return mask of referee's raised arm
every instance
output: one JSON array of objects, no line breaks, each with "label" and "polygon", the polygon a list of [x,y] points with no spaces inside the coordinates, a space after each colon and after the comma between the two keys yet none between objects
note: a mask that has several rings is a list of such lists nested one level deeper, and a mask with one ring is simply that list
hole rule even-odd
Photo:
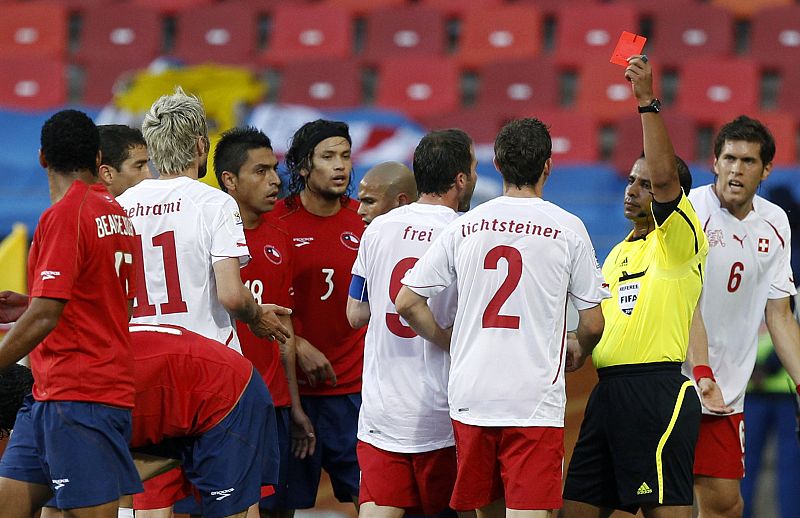
[{"label": "referee's raised arm", "polygon": [[638,103],[643,132],[643,147],[646,162],[651,175],[651,190],[655,201],[663,203],[671,202],[679,198],[681,190],[673,146],[660,112],[662,103],[654,96],[652,68],[645,55],[637,55],[629,58],[629,64],[625,71],[625,78],[631,82],[634,95]]}]

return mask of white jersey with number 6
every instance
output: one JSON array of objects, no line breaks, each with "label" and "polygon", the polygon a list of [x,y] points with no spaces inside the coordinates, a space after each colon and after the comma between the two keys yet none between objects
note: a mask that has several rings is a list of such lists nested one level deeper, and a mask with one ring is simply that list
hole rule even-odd
[{"label": "white jersey with number 6", "polygon": [[504,196],[484,203],[450,224],[401,282],[422,296],[431,297],[455,282],[458,290],[458,305],[451,345],[451,366],[448,392],[451,418],[467,424],[481,426],[540,426],[563,427],[565,401],[564,373],[567,294],[578,310],[590,309],[609,296],[588,233],[579,218],[540,198],[516,198]]},{"label": "white jersey with number 6", "polygon": [[187,177],[180,177],[172,179],[147,179],[126,191],[116,199],[134,223],[137,241],[137,288],[132,323],[161,323],[178,325],[225,344],[241,352],[231,317],[218,300],[213,265],[217,261],[227,258],[238,258],[243,265],[250,259],[237,204],[233,198],[219,190]]},{"label": "white jersey with number 6", "polygon": [[[362,402],[359,418],[358,438],[383,450],[404,453],[419,453],[452,446],[454,441],[447,400],[447,380],[450,361],[446,352],[418,336],[396,312],[394,301],[402,286],[400,280],[430,246],[434,240],[449,223],[459,216],[456,212],[444,206],[414,203],[393,210],[375,219],[364,232],[352,273],[366,280],[371,315],[365,339]],[[455,286],[429,299],[429,303],[439,324],[447,328],[453,323],[456,307]]]},{"label": "white jersey with number 6", "polygon": [[[710,184],[692,190],[689,196],[708,239],[709,251],[700,303],[708,338],[709,362],[727,405],[732,406],[735,412],[743,412],[745,391],[754,367],[757,353],[758,331],[768,299],[779,299],[796,294],[790,262],[791,248],[791,233],[787,216],[781,208],[759,196],[754,197],[754,209],[743,220],[739,220],[722,207]],[[684,367],[684,373],[691,377],[688,362]]]}]

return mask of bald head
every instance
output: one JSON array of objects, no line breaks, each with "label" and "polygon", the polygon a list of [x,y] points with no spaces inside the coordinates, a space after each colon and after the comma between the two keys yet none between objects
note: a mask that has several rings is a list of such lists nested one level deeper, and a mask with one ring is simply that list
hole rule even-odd
[{"label": "bald head", "polygon": [[385,162],[375,166],[368,171],[360,182],[358,194],[360,201],[358,212],[365,224],[369,224],[375,217],[386,213],[394,208],[414,202],[418,197],[416,185],[412,171],[402,163],[396,162]]}]

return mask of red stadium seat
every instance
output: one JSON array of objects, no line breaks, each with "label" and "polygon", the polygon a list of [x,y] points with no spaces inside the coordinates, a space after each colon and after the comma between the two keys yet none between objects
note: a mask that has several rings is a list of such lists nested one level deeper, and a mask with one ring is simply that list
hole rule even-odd
[{"label": "red stadium seat", "polygon": [[622,32],[626,31],[639,33],[639,21],[637,11],[634,7],[628,5],[606,4],[578,5],[574,3],[569,3],[556,13],[557,21],[554,54],[558,62],[565,65],[576,66],[585,62],[604,60],[607,63]]},{"label": "red stadium seat", "polygon": [[669,3],[664,5],[654,13],[654,29],[652,39],[648,41],[646,52],[658,57],[658,63],[669,67],[679,65],[683,60],[694,57],[732,57],[734,49],[734,21],[729,12],[719,7],[701,4],[686,4],[677,9]]},{"label": "red stadium seat", "polygon": [[424,7],[397,7],[377,10],[368,15],[364,59],[371,63],[376,63],[382,59],[391,57],[410,56],[435,56],[444,54],[446,36],[444,16],[437,10]]},{"label": "red stadium seat", "polygon": [[699,59],[685,62],[680,70],[676,105],[681,112],[694,117],[699,121],[710,122],[732,118],[743,113],[753,113],[759,109],[759,73],[757,65],[751,61],[742,59],[716,60]]},{"label": "red stadium seat", "polygon": [[287,64],[282,73],[281,85],[278,99],[280,103],[307,105],[323,108],[334,108],[353,107],[361,104],[361,92],[360,69],[357,61],[352,59],[343,61],[333,60],[298,61]]},{"label": "red stadium seat", "polygon": [[380,66],[376,101],[377,106],[399,110],[412,117],[427,116],[455,111],[460,105],[459,73],[456,66],[450,59],[430,57],[432,58],[397,58],[385,60]]},{"label": "red stadium seat", "polygon": [[791,67],[787,67],[781,77],[780,85],[777,98],[777,109],[782,112],[786,112],[800,119],[800,95],[797,94],[800,92],[800,67],[796,66]]},{"label": "red stadium seat", "polygon": [[[576,105],[579,110],[597,117],[606,122],[613,120],[625,113],[635,110],[636,105],[631,88],[631,83],[625,79],[623,67],[604,61],[589,62],[580,70],[578,80],[576,98]],[[661,76],[656,69],[653,76],[657,78]]]},{"label": "red stadium seat", "polygon": [[94,106],[103,106],[112,101],[115,87],[125,78],[133,74],[141,68],[128,62],[119,60],[104,60],[100,59],[87,62],[83,65],[84,79],[81,99],[83,104]]},{"label": "red stadium seat", "polygon": [[88,11],[83,18],[82,34],[79,47],[75,56],[80,63],[87,64],[91,62],[110,63],[114,61],[123,62],[129,67],[143,67],[160,55],[163,40],[162,27],[162,19],[157,10],[127,3],[118,5],[99,7]]},{"label": "red stadium seat", "polygon": [[0,57],[0,68],[3,72],[0,76],[0,107],[6,109],[29,110],[44,110],[60,107],[67,102],[67,67],[63,61],[50,58],[39,58],[35,60],[25,57],[21,58]]},{"label": "red stadium seat", "polygon": [[422,0],[421,5],[434,8],[438,10],[448,17],[462,18],[471,10],[477,9],[492,8],[500,6],[504,3],[503,0],[471,0],[467,2],[463,0]]},{"label": "red stadium seat", "polygon": [[493,61],[536,57],[540,52],[542,44],[542,20],[538,10],[530,6],[508,5],[499,7],[482,9],[471,9],[466,12],[462,25],[459,49],[456,58],[463,67],[476,68]]},{"label": "red stadium seat", "polygon": [[738,18],[749,18],[761,10],[770,7],[791,5],[793,0],[712,0],[711,3],[729,10],[732,14]]},{"label": "red stadium seat", "polygon": [[344,9],[349,13],[356,16],[364,16],[377,9],[388,7],[397,7],[407,4],[407,0],[325,0],[325,4]]},{"label": "red stadium seat", "polygon": [[550,16],[551,15],[555,15],[562,9],[569,5],[576,6],[585,6],[588,4],[597,4],[601,0],[516,0],[518,4],[535,6],[542,14]]},{"label": "red stadium seat", "polygon": [[466,132],[476,144],[493,144],[497,134],[501,128],[505,119],[496,111],[489,108],[471,108],[450,113],[429,117],[421,117],[421,121],[426,128],[434,130],[457,128]]},{"label": "red stadium seat", "polygon": [[19,3],[15,4],[4,5],[0,17],[0,57],[35,58],[45,57],[63,59],[66,55],[68,43],[68,14],[66,8],[56,4],[34,3]]},{"label": "red stadium seat", "polygon": [[214,0],[127,0],[132,4],[155,9],[162,14],[167,15],[173,15],[181,11],[212,3]]},{"label": "red stadium seat", "polygon": [[594,162],[599,160],[599,149],[598,126],[597,120],[589,115],[580,112],[555,110],[549,111],[536,112],[528,115],[537,118],[549,126],[552,143],[552,156],[555,166],[565,163],[584,162]]},{"label": "red stadium seat", "polygon": [[[28,3],[51,4],[56,3],[65,8],[70,13],[78,13],[82,15],[90,10],[119,2],[119,0],[38,0],[28,0]],[[20,0],[13,0],[8,3],[12,3]]]},{"label": "red stadium seat", "polygon": [[499,62],[486,65],[480,71],[480,86],[476,104],[481,108],[493,109],[508,116],[515,116],[521,113],[527,113],[537,109],[552,109],[557,107],[559,94],[559,71],[551,59],[545,58],[529,59]]},{"label": "red stadium seat", "polygon": [[286,4],[278,6],[274,9],[272,19],[272,32],[266,52],[262,53],[260,57],[262,63],[279,66],[296,60],[309,59],[342,59],[350,56],[353,37],[353,22],[349,13],[343,8],[325,5]]},{"label": "red stadium seat", "polygon": [[[616,141],[610,159],[611,163],[620,173],[627,174],[633,164],[641,155],[643,149],[641,116],[631,110],[631,113],[624,114],[615,121]],[[689,164],[697,159],[696,150],[698,139],[698,126],[692,118],[666,109],[662,114],[675,150],[676,154]]]},{"label": "red stadium seat", "polygon": [[800,61],[800,5],[795,4],[790,6],[762,10],[754,16],[751,27],[750,56],[766,67],[784,70],[795,68]]},{"label": "red stadium seat", "polygon": [[244,65],[252,63],[255,58],[258,36],[258,19],[256,11],[251,5],[234,1],[191,8],[178,13],[176,22],[176,37],[174,55],[189,64],[205,63],[209,62]]}]

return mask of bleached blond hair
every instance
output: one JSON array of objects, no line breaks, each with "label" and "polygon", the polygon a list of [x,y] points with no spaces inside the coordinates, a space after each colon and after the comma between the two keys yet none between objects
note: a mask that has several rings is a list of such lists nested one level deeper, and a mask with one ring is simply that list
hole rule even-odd
[{"label": "bleached blond hair", "polygon": [[142,124],[142,132],[146,141],[150,157],[161,174],[179,174],[190,166],[195,157],[195,147],[198,135],[209,139],[204,109],[199,99],[192,95],[187,95],[181,87],[177,87],[174,94],[163,96],[153,103]]}]

